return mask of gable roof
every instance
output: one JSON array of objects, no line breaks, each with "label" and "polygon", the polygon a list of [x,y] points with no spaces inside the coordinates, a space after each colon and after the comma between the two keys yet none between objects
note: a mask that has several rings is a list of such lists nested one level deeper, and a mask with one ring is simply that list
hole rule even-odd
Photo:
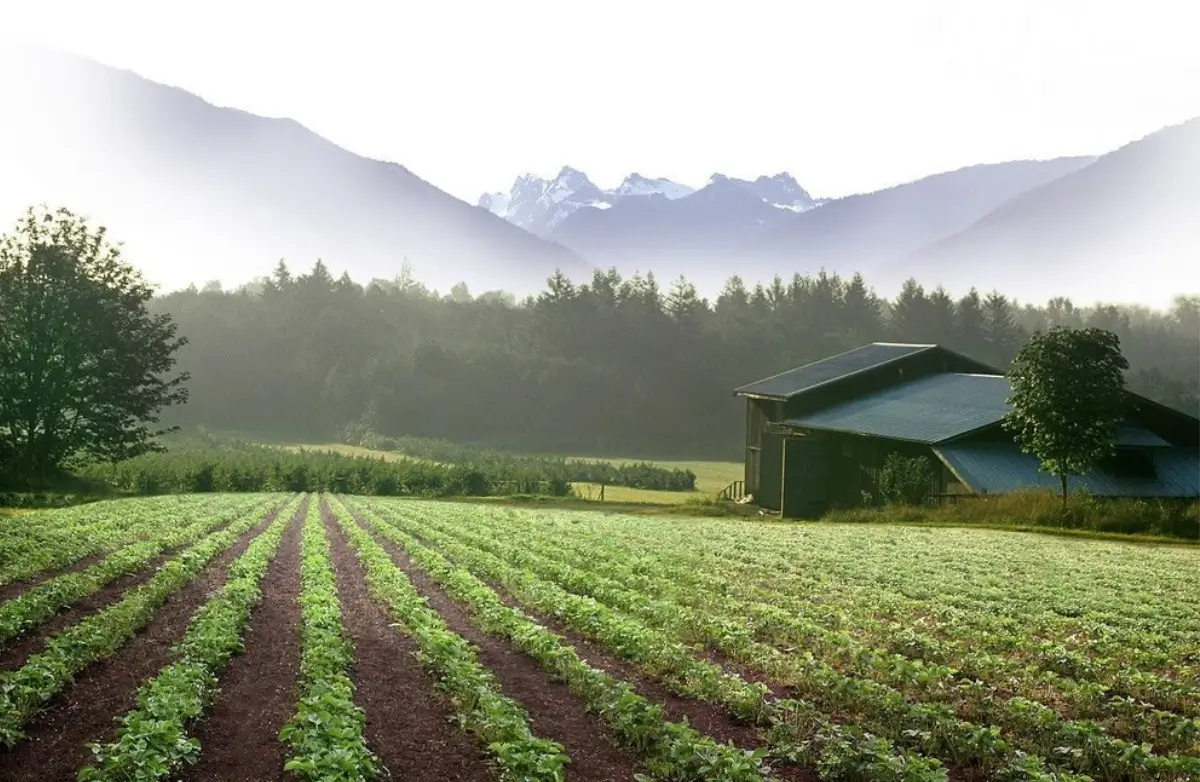
[{"label": "gable roof", "polygon": [[[916,379],[784,421],[784,425],[930,444],[943,443],[998,424],[1012,407],[1007,403],[1012,388],[1006,376],[995,374],[939,373]],[[1135,422],[1126,421],[1118,431],[1117,444],[1165,447],[1167,442]]]},{"label": "gable roof", "polygon": [[785,399],[837,380],[876,368],[921,352],[937,349],[937,344],[888,343],[876,342],[804,365],[740,387],[734,390],[735,395],[757,396],[778,399]]}]

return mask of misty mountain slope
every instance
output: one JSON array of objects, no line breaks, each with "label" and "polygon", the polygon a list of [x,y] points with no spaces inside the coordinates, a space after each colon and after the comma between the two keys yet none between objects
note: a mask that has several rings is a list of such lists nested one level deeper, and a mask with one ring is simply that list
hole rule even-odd
[{"label": "misty mountain slope", "polygon": [[268,272],[282,256],[296,270],[308,269],[319,256],[336,274],[345,269],[357,280],[395,276],[407,256],[420,280],[444,290],[461,279],[476,291],[501,287],[519,292],[539,289],[556,267],[573,276],[587,275],[590,267],[566,247],[538,238],[498,217],[446,194],[400,165],[363,158],[334,145],[291,120],[262,118],[239,110],[216,107],[187,92],[75,56],[14,47],[0,54],[0,86],[6,98],[6,119],[0,131],[0,212],[6,231],[25,206],[37,202],[65,205],[109,227],[112,237],[127,242],[126,256],[153,281],[170,288],[215,278],[234,284]]},{"label": "misty mountain slope", "polygon": [[1200,117],[1152,133],[1100,157],[1091,165],[1009,200],[964,230],[897,260],[892,267],[933,283],[959,288],[970,285],[995,287],[1031,298],[1048,286],[1073,294],[1078,299],[1165,301],[1176,292],[1200,293]]},{"label": "misty mountain slope", "polygon": [[799,215],[759,236],[743,247],[747,263],[757,267],[785,267],[808,273],[822,267],[845,274],[860,271],[869,274],[875,267],[961,229],[1015,195],[1080,169],[1092,161],[1088,156],[1039,161],[1023,161],[977,165],[935,175],[884,190],[829,200],[819,208]]},{"label": "misty mountain slope", "polygon": [[[816,203],[786,174],[786,181],[764,177],[753,183],[715,174],[706,186],[685,197],[672,199],[657,194],[646,198],[621,200],[609,209],[582,208],[572,213],[556,227],[551,236],[599,265],[626,270],[653,270],[661,278],[682,273],[697,282],[726,277],[736,270],[732,263],[735,249],[766,228],[790,220],[798,210]],[[782,200],[783,204],[768,201],[769,196]]]}]

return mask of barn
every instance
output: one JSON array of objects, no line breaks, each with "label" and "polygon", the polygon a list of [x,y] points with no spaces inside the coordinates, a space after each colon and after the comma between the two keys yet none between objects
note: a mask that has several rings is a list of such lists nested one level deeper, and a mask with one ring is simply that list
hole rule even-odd
[{"label": "barn", "polygon": [[[794,518],[816,517],[833,508],[861,504],[865,492],[875,494],[877,473],[889,453],[929,457],[937,469],[932,494],[994,494],[1041,487],[1058,488],[1057,479],[1039,470],[1038,459],[1022,452],[1000,423],[1008,408],[1009,383],[999,370],[938,345],[876,342],[750,383],[733,391],[746,400],[745,491],[757,505]],[[1130,392],[1128,415],[1118,434],[1116,456],[1091,474],[1072,478],[1072,486],[1101,497],[1200,498],[1200,420]]]}]

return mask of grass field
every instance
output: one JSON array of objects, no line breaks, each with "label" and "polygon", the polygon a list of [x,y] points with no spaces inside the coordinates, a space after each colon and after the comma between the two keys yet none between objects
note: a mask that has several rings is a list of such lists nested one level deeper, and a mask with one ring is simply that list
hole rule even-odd
[{"label": "grass field", "polygon": [[327,495],[208,494],[106,501],[0,521],[0,780],[223,779],[408,780],[883,780],[1168,781],[1200,779],[1200,550],[974,530],[843,524],[800,525]]}]

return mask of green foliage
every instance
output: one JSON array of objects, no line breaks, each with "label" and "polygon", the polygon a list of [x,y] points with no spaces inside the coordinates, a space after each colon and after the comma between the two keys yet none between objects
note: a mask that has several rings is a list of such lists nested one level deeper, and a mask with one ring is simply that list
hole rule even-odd
[{"label": "green foliage", "polygon": [[178,349],[185,344],[169,315],[151,313],[147,305],[154,292],[107,241],[104,228],[92,229],[85,220],[67,210],[29,209],[12,235],[0,236],[0,479],[19,484],[42,483],[53,479],[68,460],[79,454],[102,459],[122,459],[151,450],[161,409],[187,400],[186,373],[170,377]]},{"label": "green foliage", "polygon": [[1193,500],[1106,498],[1084,495],[1064,510],[1059,496],[1049,491],[1027,491],[988,496],[968,495],[937,507],[914,508],[908,511],[891,508],[870,508],[839,510],[826,517],[829,521],[859,523],[929,523],[959,526],[979,526],[997,528],[1042,528],[1077,532],[1122,535],[1142,535],[1197,540],[1200,536],[1200,502]]},{"label": "green foliage", "polygon": [[1113,453],[1117,430],[1126,415],[1124,372],[1129,364],[1121,353],[1119,337],[1114,333],[1093,327],[1075,329],[1056,326],[1044,332],[1036,332],[1018,353],[1008,374],[1012,389],[1009,401],[1013,409],[1005,416],[1004,427],[1011,432],[1021,449],[1038,457],[1043,470],[1060,478],[1064,508],[1066,503],[1068,476],[1086,474]]},{"label": "green foliage", "polygon": [[[705,300],[679,279],[665,291],[607,269],[582,284],[554,277],[542,293],[513,306],[486,296],[458,304],[403,280],[347,281],[314,272],[278,274],[261,287],[242,291],[178,291],[155,300],[154,310],[171,314],[190,343],[180,351],[180,367],[191,372],[189,404],[169,411],[172,423],[248,432],[293,442],[328,442],[348,422],[364,421],[373,432],[474,443],[525,453],[607,455],[639,454],[670,460],[739,460],[744,442],[744,410],[729,390],[748,382],[876,340],[933,341],[1004,370],[1027,334],[1055,320],[1086,326],[1094,310],[1032,307],[986,292],[951,303],[936,291],[922,294],[910,320],[871,292],[871,279],[817,273],[757,281],[731,280],[718,295]],[[1138,377],[1129,382],[1140,393],[1194,412],[1200,384],[1200,329],[1193,328],[1187,299],[1165,312],[1129,310],[1121,344]]]},{"label": "green foliage", "polygon": [[0,672],[0,744],[10,748],[24,738],[22,728],[41,708],[87,666],[112,654],[149,622],[166,601],[193,580],[206,565],[231,546],[245,533],[263,520],[258,513],[244,516],[220,532],[211,534],[159,568],[150,580],[124,593],[122,599],[48,638],[42,651],[30,657],[20,669]]},{"label": "green foliage", "polygon": [[512,484],[536,485],[543,493],[566,497],[570,488],[564,481],[545,480],[545,476],[501,471],[486,472],[469,465],[431,463],[414,459],[388,460],[345,455],[324,451],[292,451],[232,441],[173,443],[169,451],[147,454],[117,463],[92,463],[81,468],[79,474],[131,494],[150,495],[165,493],[282,491],[291,492],[342,492],[370,495],[439,497],[444,496],[483,496],[509,493]]},{"label": "green foliage", "polygon": [[932,462],[926,456],[907,457],[899,453],[893,452],[888,455],[878,473],[878,489],[883,500],[889,504],[906,505],[920,505],[930,493],[933,480],[936,474]]},{"label": "green foliage", "polygon": [[182,642],[172,650],[177,659],[138,689],[137,706],[120,718],[116,741],[89,743],[94,763],[83,767],[78,774],[78,782],[152,782],[177,773],[183,764],[197,762],[201,748],[198,740],[186,733],[190,724],[201,717],[218,693],[218,677],[234,655],[242,650],[242,638],[253,609],[262,600],[261,581],[302,501],[298,496],[231,566],[225,585],[194,614]]},{"label": "green foliage", "polygon": [[377,434],[361,422],[343,428],[339,433],[342,443],[379,450],[396,452],[412,457],[440,462],[472,466],[488,474],[508,474],[515,493],[530,489],[530,480],[538,482],[550,481],[557,485],[576,482],[602,484],[650,490],[686,492],[695,490],[696,476],[691,470],[661,467],[645,462],[616,464],[607,461],[523,455],[480,446],[460,445],[445,440],[413,437],[390,437]]},{"label": "green foliage", "polygon": [[283,769],[300,779],[315,782],[364,782],[378,778],[383,770],[379,758],[368,748],[364,737],[365,713],[354,701],[354,685],[349,675],[354,656],[353,647],[342,626],[340,602],[322,512],[318,510],[306,516],[302,535],[301,594],[299,599],[302,617],[300,679],[297,711],[280,732],[280,739],[288,745],[290,753]]}]

